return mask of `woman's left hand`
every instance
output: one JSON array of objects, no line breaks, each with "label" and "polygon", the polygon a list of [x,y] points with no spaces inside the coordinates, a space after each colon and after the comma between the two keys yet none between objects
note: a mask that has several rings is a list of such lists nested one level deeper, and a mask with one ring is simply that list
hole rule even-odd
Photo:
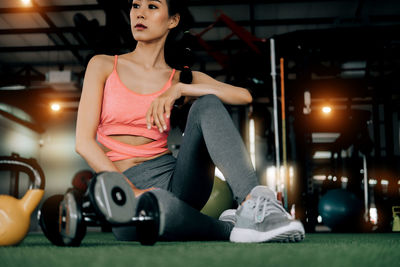
[{"label": "woman's left hand", "polygon": [[175,101],[181,97],[181,91],[182,83],[177,83],[169,88],[169,89],[155,99],[154,99],[149,108],[146,114],[146,120],[148,129],[155,125],[159,129],[160,133],[167,129],[167,125],[165,121],[165,117],[169,118]]}]

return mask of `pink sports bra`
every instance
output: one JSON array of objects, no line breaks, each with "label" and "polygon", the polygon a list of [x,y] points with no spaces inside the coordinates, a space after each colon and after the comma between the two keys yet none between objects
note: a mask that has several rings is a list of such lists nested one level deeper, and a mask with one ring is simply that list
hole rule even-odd
[{"label": "pink sports bra", "polygon": [[[137,157],[150,157],[155,156],[168,150],[167,145],[167,139],[170,128],[170,120],[166,118],[167,130],[161,133],[155,125],[151,129],[147,129],[146,118],[146,114],[149,107],[153,100],[171,87],[175,69],[173,69],[170,77],[162,89],[154,93],[148,94],[139,94],[127,88],[120,79],[117,72],[117,64],[118,56],[115,55],[114,67],[112,72],[108,77],[104,88],[101,115],[97,131],[97,141],[110,149],[106,154],[111,161],[115,161]],[[134,146],[120,142],[109,137],[109,135],[130,135],[141,136],[153,139],[154,141],[144,145]]]}]

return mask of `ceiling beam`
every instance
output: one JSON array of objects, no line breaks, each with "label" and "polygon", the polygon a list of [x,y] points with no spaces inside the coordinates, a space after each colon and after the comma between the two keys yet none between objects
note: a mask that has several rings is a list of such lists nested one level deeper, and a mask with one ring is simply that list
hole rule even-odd
[{"label": "ceiling beam", "polygon": [[[55,24],[46,13],[46,12],[40,10],[38,12],[42,18],[48,24],[50,28],[55,29],[57,29],[57,26]],[[78,50],[76,49],[70,49],[71,53],[75,56],[78,61],[79,62],[83,64],[84,60],[82,56],[80,55]],[[55,33],[65,45],[69,46],[71,45],[67,38],[61,32],[57,32]],[[40,6],[34,1],[32,1],[34,9],[35,8],[40,8]],[[53,37],[49,34],[48,33],[48,37],[54,41],[52,38]]]},{"label": "ceiling beam", "polygon": [[[51,6],[29,7],[20,7],[0,8],[0,14],[24,13],[49,12],[58,12],[79,11],[83,11],[104,10],[103,6],[99,4],[84,4],[82,5],[55,5]],[[188,6],[204,6],[233,5],[246,5],[250,2],[245,0],[240,1],[222,0],[204,1],[206,0],[188,0]],[[251,2],[255,4],[269,4],[290,3],[294,3],[325,2],[329,2],[329,0],[252,0]],[[123,4],[128,2],[117,1],[113,1],[122,6]],[[344,2],[347,0],[335,0]]]},{"label": "ceiling beam", "polygon": [[[332,0],[250,0],[252,1],[247,0],[237,1],[227,0],[189,0],[188,3],[189,6],[205,6],[226,5],[246,5],[250,3],[248,2],[251,2],[255,4],[270,4],[291,3],[304,3],[323,2],[328,2]],[[338,2],[346,2],[346,0],[335,0]]]},{"label": "ceiling beam", "polygon": [[[321,17],[319,18],[308,18],[286,19],[266,19],[262,20],[246,21],[248,20],[240,21],[235,21],[240,25],[245,27],[260,26],[268,26],[291,25],[298,25],[321,24],[333,24],[337,21],[337,17]],[[40,34],[65,33],[76,33],[77,31],[76,27],[65,27],[49,28],[32,28],[10,29],[0,29],[0,35],[8,35],[31,34]],[[400,22],[400,15],[383,15],[381,16],[370,16],[369,18],[371,23],[379,23],[388,22],[395,23]],[[200,28],[204,28],[215,22],[208,21],[204,22],[195,22],[192,29]],[[350,22],[354,22],[354,18],[349,18],[347,19],[342,19],[341,22],[343,23]],[[105,27],[104,26],[100,26],[99,29],[104,31]],[[223,25],[218,25],[218,24],[214,27],[226,27]]]},{"label": "ceiling beam", "polygon": [[9,35],[13,34],[15,35],[26,34],[52,34],[60,32],[65,33],[70,33],[77,32],[77,31],[76,27],[65,27],[49,28],[45,27],[47,28],[31,28],[11,29],[0,29],[0,35]]},{"label": "ceiling beam", "polygon": [[[85,44],[85,42],[83,41],[79,31],[78,31],[77,27],[59,27],[57,28],[38,28],[16,29],[6,29],[0,30],[0,36],[3,35],[12,35],[33,34],[46,34],[53,42],[54,44],[58,43],[55,40],[50,38],[51,34],[56,34],[60,33],[64,34],[67,33],[72,34],[72,35],[80,45]],[[99,30],[100,31],[105,31],[105,27],[101,26],[100,25]]]},{"label": "ceiling beam", "polygon": [[42,6],[22,7],[4,8],[0,8],[0,14],[5,14],[26,13],[35,13],[42,12],[46,13],[53,12],[58,12],[79,11],[84,11],[103,10],[102,6],[97,4],[95,5],[74,5],[52,6]]},{"label": "ceiling beam", "polygon": [[21,119],[9,113],[2,110],[0,110],[0,115],[8,119],[26,127],[40,134],[44,132],[45,131],[43,127],[40,125],[36,123],[29,122]]},{"label": "ceiling beam", "polygon": [[0,47],[0,53],[30,52],[51,51],[62,51],[69,50],[67,51],[74,50],[91,50],[95,49],[86,45],[73,45],[69,44],[71,45],[60,45],[40,46],[26,46],[4,47]]}]

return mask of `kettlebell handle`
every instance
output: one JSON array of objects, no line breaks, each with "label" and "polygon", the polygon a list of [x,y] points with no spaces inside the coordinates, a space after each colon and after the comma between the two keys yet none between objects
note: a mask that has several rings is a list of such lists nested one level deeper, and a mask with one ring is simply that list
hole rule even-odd
[{"label": "kettlebell handle", "polygon": [[12,171],[23,172],[27,173],[31,182],[29,188],[30,189],[40,189],[44,190],[45,186],[45,182],[44,175],[43,171],[37,162],[33,159],[26,159],[18,157],[14,156],[4,156],[0,157],[0,170],[5,170]]}]

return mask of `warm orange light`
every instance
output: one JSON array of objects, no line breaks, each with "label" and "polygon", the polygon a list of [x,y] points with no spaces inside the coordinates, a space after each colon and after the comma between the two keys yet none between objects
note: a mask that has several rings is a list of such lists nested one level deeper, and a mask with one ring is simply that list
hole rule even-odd
[{"label": "warm orange light", "polygon": [[329,114],[331,111],[332,110],[331,107],[327,106],[325,106],[322,108],[322,112],[326,114]]},{"label": "warm orange light", "polygon": [[25,6],[30,6],[31,4],[31,0],[21,0],[22,4],[27,5]]},{"label": "warm orange light", "polygon": [[51,104],[51,109],[56,112],[60,110],[61,109],[60,104],[56,103],[52,103],[54,104]]}]

